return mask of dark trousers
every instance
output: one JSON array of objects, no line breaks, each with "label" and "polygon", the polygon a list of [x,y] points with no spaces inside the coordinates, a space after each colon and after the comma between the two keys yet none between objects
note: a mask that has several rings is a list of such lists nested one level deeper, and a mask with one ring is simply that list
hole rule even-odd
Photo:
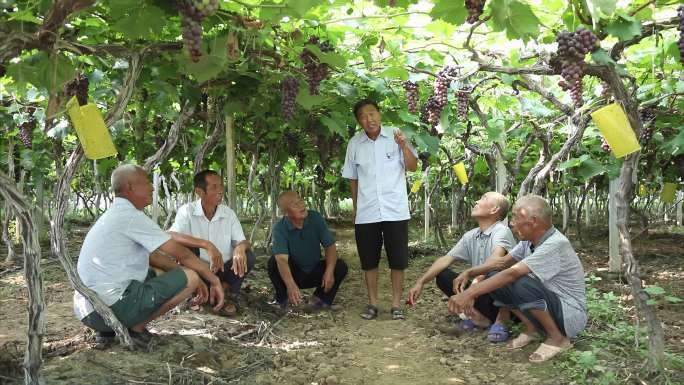
[{"label": "dark trousers", "polygon": [[[228,284],[230,291],[234,293],[239,291],[246,275],[253,270],[257,258],[251,249],[247,249],[246,253],[247,259],[247,269],[244,276],[240,277],[231,270],[233,261],[232,259],[224,263],[223,270],[216,273],[216,274],[220,281]],[[195,248],[190,249],[197,255],[199,255],[199,249]],[[207,281],[205,279],[205,284],[209,285]]]},{"label": "dark trousers", "polygon": [[[318,265],[311,272],[307,272],[298,267],[289,257],[288,262],[294,281],[300,289],[311,288],[315,287],[314,295],[326,303],[330,305],[333,301],[340,286],[348,271],[348,267],[344,261],[338,259],[333,273],[335,281],[333,287],[326,293],[321,286],[326,264],[324,260],[319,261]],[[268,273],[275,290],[276,301],[281,304],[285,304],[288,298],[286,285],[281,276],[276,261],[275,256],[271,256],[268,262]]]},{"label": "dark trousers", "polygon": [[535,326],[538,331],[545,331],[537,320],[532,315],[530,310],[540,310],[549,312],[561,332],[565,335],[562,307],[561,303],[557,295],[553,292],[549,290],[537,279],[526,275],[509,284],[491,292],[490,294],[493,299],[496,306],[520,310]]},{"label": "dark trousers", "polygon": [[[479,297],[475,300],[474,306],[476,310],[486,317],[493,323],[495,322],[499,309],[494,305],[494,301],[490,294],[486,294]],[[437,285],[448,298],[455,294],[453,290],[453,280],[457,277],[459,273],[455,272],[448,268],[437,275],[436,280]]]}]

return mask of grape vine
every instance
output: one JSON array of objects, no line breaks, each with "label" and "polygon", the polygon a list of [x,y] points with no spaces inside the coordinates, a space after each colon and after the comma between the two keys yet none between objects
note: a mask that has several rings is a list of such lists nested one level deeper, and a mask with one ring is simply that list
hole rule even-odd
[{"label": "grape vine", "polygon": [[190,57],[193,62],[198,62],[201,56],[202,31],[202,22],[204,18],[213,15],[218,9],[218,0],[178,0],[177,5],[181,18],[182,36],[184,45],[189,53]]},{"label": "grape vine", "polygon": [[598,47],[598,38],[590,31],[583,28],[579,28],[574,32],[569,32],[565,31],[558,34],[556,38],[558,45],[558,55],[561,65],[561,75],[564,80],[559,81],[559,86],[570,93],[575,106],[579,107],[583,104],[582,97],[582,84],[581,80],[584,75],[586,64],[584,60],[586,54],[595,51]]},{"label": "grape vine", "polygon": [[297,79],[291,76],[288,76],[282,80],[281,85],[281,106],[282,114],[284,119],[289,121],[294,117],[295,109],[295,101],[297,96],[299,92],[299,83]]}]

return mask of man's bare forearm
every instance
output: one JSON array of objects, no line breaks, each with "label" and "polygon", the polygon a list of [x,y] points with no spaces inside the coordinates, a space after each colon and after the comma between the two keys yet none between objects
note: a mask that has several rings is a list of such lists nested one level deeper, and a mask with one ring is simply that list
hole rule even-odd
[{"label": "man's bare forearm", "polygon": [[285,254],[277,254],[275,257],[279,273],[285,284],[288,289],[291,287],[297,286],[293,278],[291,270],[288,263],[289,256]]},{"label": "man's bare forearm", "polygon": [[180,243],[172,239],[164,243],[160,248],[161,250],[175,257],[178,263],[195,271],[203,278],[211,284],[214,285],[220,285],[220,282],[217,276],[210,271],[208,264],[202,261],[187,248]]},{"label": "man's bare forearm", "polygon": [[325,250],[326,272],[331,273],[333,272],[337,261],[336,245],[333,242],[333,244],[325,248]]},{"label": "man's bare forearm", "polygon": [[168,234],[171,235],[172,239],[186,247],[201,248],[205,250],[214,245],[210,241],[199,238],[186,234],[173,231],[167,231]]}]

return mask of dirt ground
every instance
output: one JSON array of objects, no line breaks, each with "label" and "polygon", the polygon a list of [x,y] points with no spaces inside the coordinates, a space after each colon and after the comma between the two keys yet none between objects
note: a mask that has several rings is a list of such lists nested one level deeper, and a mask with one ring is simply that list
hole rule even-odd
[{"label": "dirt ground", "polygon": [[[45,258],[43,268],[47,311],[43,374],[47,384],[220,384],[229,383],[252,384],[474,384],[568,384],[573,381],[562,377],[555,363],[531,365],[526,359],[535,346],[512,352],[501,345],[488,344],[483,333],[456,336],[447,331],[454,319],[446,314],[446,300],[434,284],[427,285],[417,307],[407,310],[406,321],[394,321],[389,318],[390,286],[387,264],[381,265],[381,313],[377,320],[365,321],[358,316],[366,302],[362,275],[356,255],[352,225],[333,225],[337,236],[339,255],[349,264],[350,272],[338,295],[339,311],[310,314],[302,310],[283,312],[266,303],[273,297],[265,269],[266,255],[259,256],[257,267],[246,282],[244,293],[236,299],[242,310],[236,318],[221,318],[205,312],[178,310],[151,324],[150,330],[162,336],[153,340],[146,350],[131,352],[117,345],[103,350],[94,348],[92,334],[75,319],[72,312],[72,290],[59,264],[52,259]],[[0,267],[0,383],[20,383],[26,324],[26,295],[20,265]],[[637,243],[636,248],[642,259],[647,285],[656,282],[674,295],[683,297],[681,245],[684,237],[670,235],[661,237],[654,235]],[[684,324],[680,306],[660,306],[669,349],[681,350],[684,345],[681,335]],[[587,247],[577,247],[587,271],[595,271],[606,266],[606,238],[594,233],[597,240]],[[440,252],[430,256],[413,259],[407,272],[406,291]],[[76,256],[85,228],[71,230],[71,253]],[[606,281],[605,289],[614,291],[628,301],[629,293],[624,284]]]}]

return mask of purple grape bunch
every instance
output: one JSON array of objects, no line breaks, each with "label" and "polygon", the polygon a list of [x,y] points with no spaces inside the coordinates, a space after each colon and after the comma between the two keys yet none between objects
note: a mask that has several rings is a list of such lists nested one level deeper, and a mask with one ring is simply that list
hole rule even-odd
[{"label": "purple grape bunch", "polygon": [[32,145],[33,131],[36,127],[36,121],[33,115],[35,111],[35,107],[28,107],[27,111],[28,113],[28,119],[20,125],[20,129],[18,134],[19,138],[24,145],[28,149],[32,149]]},{"label": "purple grape bunch", "polygon": [[219,8],[218,0],[178,0],[177,5],[181,18],[182,36],[184,46],[188,52],[192,61],[197,62],[200,60],[201,54],[202,32],[203,34],[202,23],[203,19],[214,14]]},{"label": "purple grape bunch", "polygon": [[[311,95],[318,95],[320,83],[328,77],[330,72],[329,66],[325,63],[321,63],[317,56],[307,48],[305,48],[300,55],[300,59],[302,60],[307,77],[307,81],[309,85],[309,91]],[[325,53],[334,51],[329,42],[320,42],[319,37],[313,36],[308,40],[308,44],[317,45],[321,52]]]},{"label": "purple grape bunch", "polygon": [[559,86],[570,93],[575,106],[580,108],[583,103],[582,98],[582,79],[586,66],[584,59],[586,54],[595,51],[599,46],[599,39],[590,31],[580,27],[574,32],[569,32],[565,31],[558,34],[556,38],[558,45],[558,54],[561,64],[561,75],[564,79],[559,82]]},{"label": "purple grape bunch", "polygon": [[66,84],[65,88],[65,92],[69,97],[76,96],[77,99],[80,106],[86,105],[88,102],[88,94],[89,80],[85,75],[81,74],[74,79]]},{"label": "purple grape bunch", "polygon": [[283,118],[288,121],[294,117],[295,109],[295,104],[296,98],[299,92],[299,82],[295,77],[289,76],[282,80],[281,85],[281,106]]},{"label": "purple grape bunch", "polygon": [[458,118],[462,120],[466,120],[467,118],[469,104],[469,97],[472,90],[468,87],[462,87],[456,92],[457,100],[457,114]]},{"label": "purple grape bunch", "polygon": [[485,4],[485,0],[465,0],[465,6],[468,12],[467,23],[473,24],[479,20],[479,18],[483,12]]},{"label": "purple grape bunch", "polygon": [[406,93],[408,107],[409,113],[416,114],[418,109],[417,108],[419,96],[417,83],[410,81],[404,81],[402,84],[404,89]]},{"label": "purple grape bunch", "polygon": [[601,137],[601,147],[603,151],[607,153],[611,151],[611,148],[607,141],[606,141],[604,137]]},{"label": "purple grape bunch", "polygon": [[678,42],[678,46],[680,54],[680,62],[684,64],[684,5],[680,5],[677,9],[677,13],[679,18],[678,30],[680,31],[680,36]]},{"label": "purple grape bunch", "polygon": [[657,115],[655,109],[648,107],[644,108],[640,111],[643,128],[640,137],[640,141],[644,143],[648,142],[652,137],[654,130],[655,124],[655,120]]}]

